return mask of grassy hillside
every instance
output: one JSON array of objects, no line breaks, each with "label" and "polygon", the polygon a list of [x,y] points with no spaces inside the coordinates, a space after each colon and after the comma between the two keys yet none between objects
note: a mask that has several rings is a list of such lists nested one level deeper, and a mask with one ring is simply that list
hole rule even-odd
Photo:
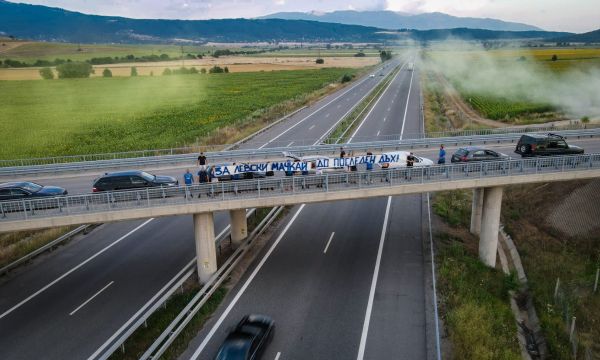
[{"label": "grassy hillside", "polygon": [[186,75],[122,78],[67,79],[51,81],[0,81],[0,93],[10,95],[0,97],[0,121],[3,125],[3,130],[0,134],[0,158],[4,159],[104,152],[171,147],[195,142],[197,138],[223,127],[240,125],[262,115],[265,109],[289,99],[299,98],[328,84],[339,80],[343,74],[356,70],[334,69],[200,75]]}]

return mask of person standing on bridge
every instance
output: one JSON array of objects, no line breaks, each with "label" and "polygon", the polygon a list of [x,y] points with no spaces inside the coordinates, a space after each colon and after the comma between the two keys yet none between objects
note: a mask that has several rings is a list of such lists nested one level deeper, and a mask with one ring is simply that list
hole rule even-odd
[{"label": "person standing on bridge", "polygon": [[206,168],[206,161],[207,159],[203,152],[201,152],[197,159],[197,164],[200,168],[201,170],[205,170]]},{"label": "person standing on bridge", "polygon": [[439,165],[443,165],[445,164],[445,160],[446,152],[444,148],[444,147],[443,143],[440,147],[438,159],[438,163]]},{"label": "person standing on bridge", "polygon": [[186,168],[186,172],[183,177],[184,177],[184,182],[186,186],[185,191],[186,200],[189,196],[193,197],[189,188],[190,187],[193,185],[194,179],[193,175],[188,168],[187,170]]},{"label": "person standing on bridge", "polygon": [[346,153],[343,147],[340,147],[340,158],[344,158],[346,154]]},{"label": "person standing on bridge", "polygon": [[410,152],[406,159],[407,171],[406,176],[405,174],[405,179],[410,180],[412,179],[411,173],[416,159],[412,152]]}]

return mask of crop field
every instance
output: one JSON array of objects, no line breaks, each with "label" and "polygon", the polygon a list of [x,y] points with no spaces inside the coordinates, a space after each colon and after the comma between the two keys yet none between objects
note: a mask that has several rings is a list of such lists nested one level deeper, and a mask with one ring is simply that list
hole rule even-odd
[{"label": "crop field", "polygon": [[471,94],[463,92],[461,94],[468,103],[475,109],[487,118],[495,120],[507,121],[523,114],[538,113],[543,113],[555,110],[550,104],[538,104],[525,101],[515,101],[508,99],[504,99],[500,97],[490,96],[479,94]]},{"label": "crop field", "polygon": [[0,133],[0,158],[6,159],[135,150],[179,146],[194,143],[198,138],[222,127],[240,125],[245,119],[259,117],[265,109],[290,99],[300,99],[307,94],[339,81],[342,75],[356,73],[353,69],[330,68],[313,70],[195,75],[150,76],[79,79],[68,79],[49,81],[0,81],[0,93],[10,96],[0,96],[0,121],[4,130]]}]

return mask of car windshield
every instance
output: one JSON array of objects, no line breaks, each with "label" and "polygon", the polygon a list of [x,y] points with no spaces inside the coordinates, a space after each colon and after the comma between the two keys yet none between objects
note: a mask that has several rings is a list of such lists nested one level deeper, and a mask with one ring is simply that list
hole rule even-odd
[{"label": "car windshield", "polygon": [[242,339],[230,339],[225,341],[221,347],[217,355],[216,360],[237,359],[245,359],[249,351],[251,343],[250,340]]},{"label": "car windshield", "polygon": [[37,192],[43,188],[44,187],[40,185],[35,183],[24,183],[20,186],[26,190],[32,193]]},{"label": "car windshield", "polygon": [[141,174],[140,174],[143,179],[147,181],[153,181],[156,177],[155,175],[149,174],[145,172],[141,172]]},{"label": "car windshield", "polygon": [[457,150],[456,155],[460,156],[464,156],[468,154],[468,151],[466,149],[460,148],[462,149],[458,149],[458,152]]}]

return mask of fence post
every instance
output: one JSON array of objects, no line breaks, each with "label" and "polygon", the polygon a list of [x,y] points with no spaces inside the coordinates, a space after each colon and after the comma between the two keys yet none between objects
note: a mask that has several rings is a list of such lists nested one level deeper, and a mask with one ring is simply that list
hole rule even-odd
[{"label": "fence post", "polygon": [[596,293],[598,287],[598,283],[600,275],[600,267],[598,267],[596,273],[594,286],[593,293]]}]

